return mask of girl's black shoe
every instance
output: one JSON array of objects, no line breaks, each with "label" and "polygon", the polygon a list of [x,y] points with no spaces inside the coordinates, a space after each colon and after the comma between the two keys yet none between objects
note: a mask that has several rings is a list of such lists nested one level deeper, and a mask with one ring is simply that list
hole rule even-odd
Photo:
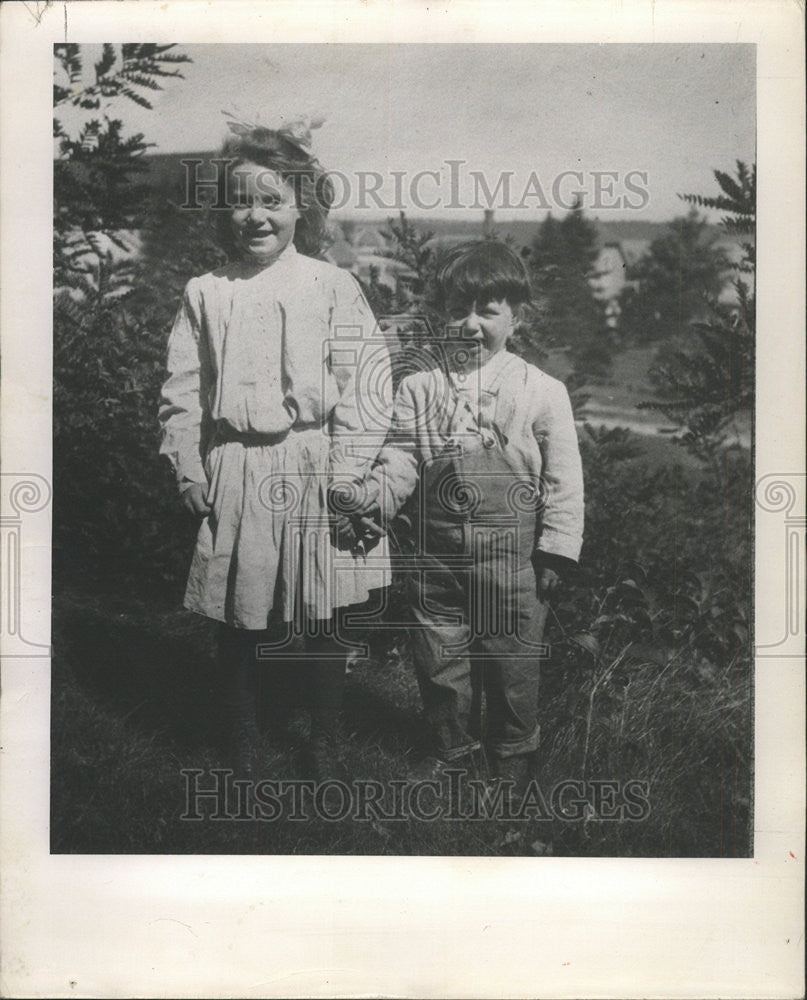
[{"label": "girl's black shoe", "polygon": [[257,725],[254,707],[243,707],[228,711],[228,759],[238,779],[257,780],[259,776],[260,752],[261,735]]}]

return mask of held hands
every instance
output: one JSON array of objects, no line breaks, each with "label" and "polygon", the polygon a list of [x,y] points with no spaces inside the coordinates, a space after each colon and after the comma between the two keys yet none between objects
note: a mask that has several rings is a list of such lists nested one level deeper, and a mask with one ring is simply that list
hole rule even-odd
[{"label": "held hands", "polygon": [[334,543],[340,550],[354,551],[362,548],[366,552],[373,548],[386,533],[384,529],[370,518],[362,516],[335,515],[331,514],[331,530]]},{"label": "held hands", "polygon": [[360,550],[366,552],[373,548],[386,533],[385,529],[375,521],[381,519],[377,501],[377,490],[373,491],[366,483],[358,487],[350,485],[332,485],[328,490],[328,505],[333,543],[341,550],[355,551]]},{"label": "held hands", "polygon": [[181,495],[181,501],[183,506],[189,513],[198,518],[202,518],[208,515],[212,509],[210,505],[207,501],[207,486],[195,483],[186,488]]}]

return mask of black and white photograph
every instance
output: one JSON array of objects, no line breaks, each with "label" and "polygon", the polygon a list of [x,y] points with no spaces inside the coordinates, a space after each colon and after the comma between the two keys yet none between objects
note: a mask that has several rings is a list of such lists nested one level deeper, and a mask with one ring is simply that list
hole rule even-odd
[{"label": "black and white photograph", "polygon": [[686,857],[747,857],[752,851],[752,515],[755,292],[755,54],[753,45],[232,45],[66,45],[54,46],[54,657],[51,832],[53,852]]},{"label": "black and white photograph", "polygon": [[[562,17],[557,4],[516,5],[506,26],[483,4],[436,12],[407,3],[225,4],[125,3],[27,3],[4,15],[5,34],[31,53],[31,94],[14,54],[14,118],[4,69],[3,306],[3,782],[12,779],[15,823],[4,823],[5,915],[9,995],[424,996],[789,996],[803,944],[803,786],[804,510],[803,259],[803,109],[794,10],[751,3],[746,24],[716,0],[683,25],[673,3],[571,4],[592,17],[587,29]],[[75,925],[44,961],[47,928],[60,926],[75,886]],[[101,958],[67,947],[82,925],[97,933]],[[775,124],[770,113],[778,94],[796,102]]]}]

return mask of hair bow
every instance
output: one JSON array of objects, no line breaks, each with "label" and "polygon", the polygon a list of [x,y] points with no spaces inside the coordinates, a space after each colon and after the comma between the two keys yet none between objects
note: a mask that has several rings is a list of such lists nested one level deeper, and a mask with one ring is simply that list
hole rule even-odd
[{"label": "hair bow", "polygon": [[272,132],[279,135],[304,152],[310,153],[312,144],[312,131],[322,126],[325,120],[323,116],[302,115],[288,120],[275,127],[270,127],[262,123],[258,115],[253,123],[228,111],[221,111],[228,119],[227,126],[235,134],[243,137],[260,130]]}]

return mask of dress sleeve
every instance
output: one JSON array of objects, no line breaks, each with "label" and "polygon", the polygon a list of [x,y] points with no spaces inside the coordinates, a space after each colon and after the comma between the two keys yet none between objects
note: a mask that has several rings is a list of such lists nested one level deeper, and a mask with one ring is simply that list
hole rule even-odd
[{"label": "dress sleeve", "polygon": [[331,442],[330,457],[331,475],[335,482],[355,484],[363,480],[386,437],[390,425],[392,406],[392,380],[390,358],[386,340],[359,285],[351,275],[342,271],[335,292],[334,306],[331,318],[331,337],[329,347],[329,366],[338,390],[339,398],[331,413]]},{"label": "dress sleeve", "polygon": [[383,519],[388,520],[395,516],[415,490],[422,459],[421,451],[418,446],[417,429],[418,415],[410,380],[406,378],[401,382],[395,397],[391,429],[387,440],[378,457],[369,479],[372,488],[377,488],[379,505]]},{"label": "dress sleeve", "polygon": [[169,376],[162,389],[159,415],[162,431],[160,453],[168,457],[175,471],[179,487],[183,490],[192,484],[207,484],[207,479],[203,464],[207,433],[209,429],[208,396],[211,376],[209,357],[202,331],[199,295],[192,281],[186,288],[168,342],[168,367]]},{"label": "dress sleeve", "polygon": [[582,547],[584,514],[584,494],[582,468],[578,442],[570,400],[565,385],[553,379],[546,393],[540,416],[533,422],[533,430],[542,454],[542,468],[541,479],[544,492],[544,506],[542,516],[542,528],[537,546],[537,551],[577,561]]}]

